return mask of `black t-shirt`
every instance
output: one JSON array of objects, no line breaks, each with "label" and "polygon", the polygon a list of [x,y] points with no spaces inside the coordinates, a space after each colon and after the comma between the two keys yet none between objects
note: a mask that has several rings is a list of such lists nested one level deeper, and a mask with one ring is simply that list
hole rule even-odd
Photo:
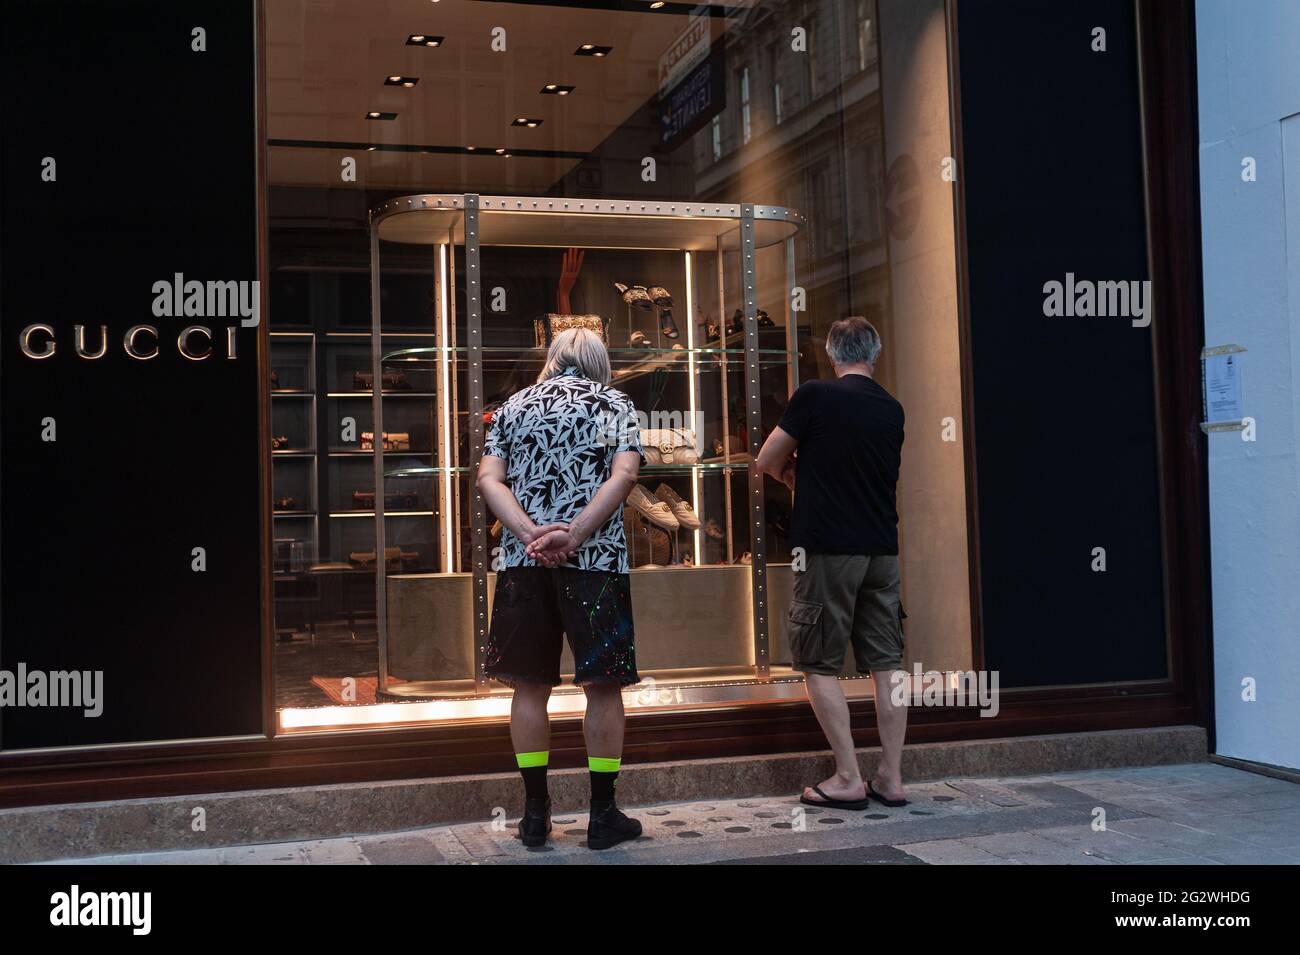
[{"label": "black t-shirt", "polygon": [[904,433],[904,413],[901,404],[873,379],[853,373],[833,380],[811,380],[794,391],[779,426],[798,441],[795,494],[791,543],[811,553],[878,556],[898,554],[896,491]]}]

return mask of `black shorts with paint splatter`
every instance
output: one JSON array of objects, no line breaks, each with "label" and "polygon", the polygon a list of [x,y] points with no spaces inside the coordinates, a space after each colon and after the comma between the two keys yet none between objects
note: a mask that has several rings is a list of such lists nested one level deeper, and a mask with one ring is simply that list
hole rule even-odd
[{"label": "black shorts with paint splatter", "polygon": [[567,635],[575,664],[574,682],[578,685],[598,684],[629,685],[638,683],[629,574],[569,568],[513,567],[497,573],[489,639],[485,659],[485,674],[511,687],[521,682],[555,686],[561,683],[560,667],[563,635]]}]

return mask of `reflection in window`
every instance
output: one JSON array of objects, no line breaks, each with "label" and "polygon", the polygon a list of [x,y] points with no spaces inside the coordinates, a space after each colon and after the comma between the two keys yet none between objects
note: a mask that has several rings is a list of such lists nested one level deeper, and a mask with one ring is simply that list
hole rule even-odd
[{"label": "reflection in window", "polygon": [[865,70],[876,61],[875,45],[871,35],[872,22],[873,0],[856,0],[856,17],[858,56],[858,65],[860,70]]},{"label": "reflection in window", "polygon": [[721,115],[714,115],[711,124],[712,155],[715,162],[721,159],[722,155]]},{"label": "reflection in window", "polygon": [[769,67],[772,85],[772,102],[774,123],[778,125],[783,122],[783,104],[779,57],[779,46],[774,45],[769,48]]},{"label": "reflection in window", "polygon": [[746,144],[750,141],[752,133],[751,126],[751,114],[749,84],[749,69],[746,67],[741,70],[740,88],[742,128],[742,143]]}]

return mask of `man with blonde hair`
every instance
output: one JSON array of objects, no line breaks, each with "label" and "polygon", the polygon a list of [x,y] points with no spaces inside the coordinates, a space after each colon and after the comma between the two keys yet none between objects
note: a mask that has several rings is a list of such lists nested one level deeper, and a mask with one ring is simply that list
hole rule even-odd
[{"label": "man with blonde hair", "polygon": [[636,483],[641,457],[634,405],[627,396],[610,387],[609,356],[598,334],[585,329],[568,329],[555,337],[538,381],[510,397],[492,416],[477,483],[490,509],[502,523],[502,568],[498,572],[484,672],[512,688],[511,735],[525,789],[525,810],[518,829],[525,846],[543,846],[551,827],[546,775],[549,758],[548,701],[553,687],[559,684],[562,640],[567,635],[575,663],[575,682],[586,694],[584,725],[591,782],[591,809],[586,842],[591,849],[604,849],[641,835],[641,823],[624,815],[615,805],[615,787],[621,762],[624,722],[621,688],[637,682],[627,550],[621,506]]}]

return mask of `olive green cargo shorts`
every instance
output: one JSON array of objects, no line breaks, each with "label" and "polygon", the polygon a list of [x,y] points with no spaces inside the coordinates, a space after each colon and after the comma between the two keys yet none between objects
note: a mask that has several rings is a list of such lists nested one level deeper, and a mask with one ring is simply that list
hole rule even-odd
[{"label": "olive green cargo shorts", "polygon": [[872,556],[809,554],[805,571],[796,572],[787,630],[794,670],[805,673],[839,675],[842,671],[848,646],[852,642],[857,672],[901,669],[904,644],[902,621],[906,616],[901,606],[898,556]]}]

